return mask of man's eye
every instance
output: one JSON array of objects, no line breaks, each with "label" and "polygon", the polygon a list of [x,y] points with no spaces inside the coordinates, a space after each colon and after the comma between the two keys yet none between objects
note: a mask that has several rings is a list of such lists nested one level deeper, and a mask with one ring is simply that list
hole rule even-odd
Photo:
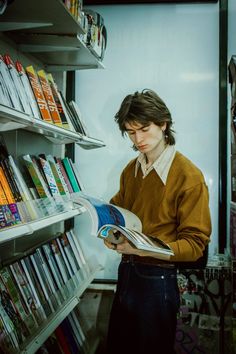
[{"label": "man's eye", "polygon": [[146,132],[150,129],[148,128],[143,128],[142,131],[144,132]]}]

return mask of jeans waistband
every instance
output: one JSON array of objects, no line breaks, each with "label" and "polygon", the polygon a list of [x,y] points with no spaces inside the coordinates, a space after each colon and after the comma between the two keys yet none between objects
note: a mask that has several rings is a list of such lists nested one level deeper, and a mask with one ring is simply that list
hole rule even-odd
[{"label": "jeans waistband", "polygon": [[152,257],[143,257],[135,255],[129,255],[123,254],[122,257],[122,262],[131,263],[136,263],[149,265],[161,267],[163,268],[174,269],[176,268],[175,264],[166,261],[162,261]]}]

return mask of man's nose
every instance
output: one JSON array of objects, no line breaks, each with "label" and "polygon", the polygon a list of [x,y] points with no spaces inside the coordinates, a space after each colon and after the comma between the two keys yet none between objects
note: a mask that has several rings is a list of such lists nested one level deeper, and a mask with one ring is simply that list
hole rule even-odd
[{"label": "man's nose", "polygon": [[137,143],[139,143],[143,140],[143,136],[141,132],[136,132],[135,137],[136,144]]}]

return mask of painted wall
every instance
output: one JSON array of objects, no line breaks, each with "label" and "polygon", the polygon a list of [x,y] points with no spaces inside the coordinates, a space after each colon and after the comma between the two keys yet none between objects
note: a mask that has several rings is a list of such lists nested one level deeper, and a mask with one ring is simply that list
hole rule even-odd
[{"label": "painted wall", "polygon": [[[105,70],[85,70],[76,72],[76,99],[91,136],[104,140],[107,147],[90,151],[77,147],[76,152],[76,161],[87,193],[100,196],[107,201],[118,190],[120,173],[129,160],[135,156],[128,138],[122,138],[114,120],[114,116],[118,109],[123,98],[129,93],[146,88],[152,88],[164,99],[172,114],[177,143],[175,147],[193,161],[204,173],[210,192],[210,204],[213,228],[212,239],[210,246],[210,253],[217,251],[218,239],[218,58],[218,4],[189,4],[179,5],[148,4],[150,5],[102,6],[94,7],[104,18],[108,33],[108,44],[104,60]],[[98,278],[116,278],[116,269],[120,258],[116,253],[105,248],[102,242],[89,235],[89,223],[88,216],[84,215],[77,218],[75,226],[83,248],[87,256],[96,256],[105,269],[98,274]]]}]

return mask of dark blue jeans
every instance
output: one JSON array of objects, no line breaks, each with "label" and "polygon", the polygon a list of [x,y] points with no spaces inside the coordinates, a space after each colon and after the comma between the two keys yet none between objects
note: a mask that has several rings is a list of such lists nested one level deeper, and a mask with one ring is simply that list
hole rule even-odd
[{"label": "dark blue jeans", "polygon": [[110,317],[107,344],[107,354],[175,354],[174,347],[177,317],[177,313],[179,308],[179,293],[177,283],[176,269],[171,269],[145,264],[122,261],[119,266],[117,290],[114,299]]}]

